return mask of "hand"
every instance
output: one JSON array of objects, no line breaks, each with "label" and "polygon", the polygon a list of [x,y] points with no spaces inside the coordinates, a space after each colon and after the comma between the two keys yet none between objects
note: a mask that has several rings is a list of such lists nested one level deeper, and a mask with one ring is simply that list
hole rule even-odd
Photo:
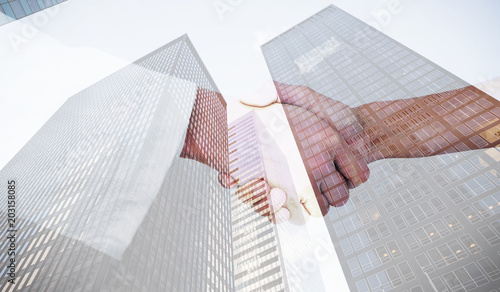
[{"label": "hand", "polygon": [[[335,163],[336,159],[343,168],[348,169],[349,158],[351,157],[341,136],[330,127],[328,123],[320,120],[313,114],[303,108],[290,105],[270,105],[268,109],[274,106],[283,106],[288,110],[296,113],[313,126],[322,127],[320,131],[309,139],[309,143],[321,146],[323,163],[320,171],[325,177],[325,186],[320,185],[317,191],[310,187],[298,187],[299,191],[295,191],[296,184],[290,179],[278,180],[271,178],[267,181],[262,178],[256,178],[239,186],[236,193],[239,199],[250,206],[260,215],[269,217],[271,222],[276,223],[287,221],[297,224],[303,224],[308,221],[310,216],[319,217],[327,213],[330,205],[337,206],[344,204],[348,197],[348,182],[336,168]],[[260,144],[261,151],[266,153],[266,156],[274,158],[271,165],[275,173],[283,173],[290,170],[284,155],[280,155],[280,151],[276,145]],[[227,175],[221,180],[223,185],[230,185],[233,179]]]},{"label": "hand", "polygon": [[288,194],[283,188],[273,187],[263,178],[256,178],[237,188],[236,194],[241,201],[251,206],[259,215],[267,217],[273,223],[281,223],[287,221],[296,224],[301,225],[306,223],[310,216],[321,218],[322,214],[311,188],[302,190],[297,194],[293,188],[293,183],[283,184],[282,187],[289,191]]},{"label": "hand", "polygon": [[337,129],[332,126],[328,121],[319,117],[311,111],[299,106],[286,104],[281,104],[289,117],[293,116],[291,125],[299,136],[304,135],[301,140],[307,140],[307,148],[301,143],[300,147],[303,147],[302,158],[308,172],[308,176],[313,183],[313,189],[322,214],[326,215],[330,206],[339,207],[343,205],[347,202],[349,195],[349,189],[355,188],[368,179],[369,175],[369,170],[364,157],[359,156],[359,153],[355,153],[351,147]]},{"label": "hand", "polygon": [[290,218],[290,212],[286,205],[284,206],[287,199],[286,192],[279,188],[273,188],[262,178],[256,178],[239,187],[235,193],[242,202],[251,206],[255,212],[262,216],[268,217],[269,220],[273,223],[278,223],[286,221]]},{"label": "hand", "polygon": [[[321,95],[304,86],[298,86],[275,84],[281,86],[280,91],[286,93],[281,96],[281,101],[291,125],[302,141],[307,140],[307,149],[302,149],[303,160],[308,170],[309,179],[314,182],[313,187],[315,194],[323,215],[327,214],[329,206],[340,206],[346,203],[348,198],[349,188],[354,188],[367,180],[369,176],[369,170],[367,166],[367,159],[360,150],[360,146],[365,146],[366,140],[364,136],[362,124],[357,117],[357,112],[340,102],[332,100]],[[276,99],[271,98],[266,101],[260,100],[256,106],[250,102],[241,102],[247,105],[263,108],[280,102]]]},{"label": "hand", "polygon": [[[499,112],[500,102],[471,86],[444,94],[435,94],[403,100],[379,101],[352,108],[343,103],[326,97],[305,86],[289,85],[273,82],[280,93],[279,99],[273,93],[241,103],[255,107],[262,108],[281,103],[285,109],[286,114],[298,142],[301,153],[323,215],[328,211],[329,206],[341,206],[347,201],[348,191],[345,186],[353,188],[366,181],[369,176],[368,163],[385,158],[407,158],[428,156],[445,153],[498,146],[500,139],[494,137],[500,128],[499,122],[489,112]],[[448,127],[448,121],[431,110],[423,111],[428,116],[423,116],[421,111],[415,111],[415,108],[427,109],[428,103],[446,105],[447,101],[463,100],[459,93],[477,96],[474,100],[480,105],[474,108],[481,110],[481,117],[487,120],[470,135],[480,134],[489,141],[474,144],[455,127]],[[432,133],[431,125],[438,127],[446,126],[447,137],[458,137],[451,146],[445,143],[433,145],[425,143],[416,136],[420,130]],[[400,124],[415,118],[419,121],[412,129]],[[494,94],[498,88],[498,80],[494,86],[488,86],[489,91]],[[466,144],[466,146],[452,147],[459,143]],[[323,201],[323,197],[329,202],[327,206]],[[414,144],[408,145],[408,137]],[[345,184],[338,179],[339,173]],[[405,118],[400,122],[402,113]],[[439,141],[444,140],[438,135]],[[407,142],[403,143],[403,136]]]},{"label": "hand", "polygon": [[[310,215],[321,217],[321,212],[318,206],[312,189],[305,174],[305,180],[296,175],[294,180],[290,171],[287,158],[275,141],[282,140],[284,131],[273,131],[274,137],[269,140],[271,133],[262,127],[262,122],[268,125],[269,119],[274,120],[274,107],[269,109],[261,112],[261,118],[255,117],[256,140],[253,140],[257,145],[237,144],[234,147],[240,151],[235,153],[231,167],[233,178],[226,173],[219,175],[219,180],[223,186],[232,187],[239,183],[236,194],[240,200],[249,205],[259,214],[268,217],[271,222],[277,223],[287,221],[297,224],[302,224],[306,222]],[[246,145],[252,150],[258,145],[260,154],[256,153],[256,157],[249,157],[245,149]],[[273,124],[277,126],[284,125],[288,122],[281,117],[283,121]],[[245,167],[252,161],[257,161],[251,169]],[[265,175],[266,181],[260,176],[255,177],[255,175]],[[244,156],[238,156],[240,152]],[[275,106],[280,108],[281,104]]]},{"label": "hand", "polygon": [[[233,188],[237,186],[238,181],[228,174],[229,170],[224,153],[220,153],[220,149],[224,148],[223,142],[225,142],[221,136],[212,141],[209,139],[214,139],[214,135],[200,135],[201,132],[218,134],[221,126],[214,119],[207,116],[207,112],[202,109],[202,105],[207,103],[204,99],[208,96],[218,95],[218,93],[208,91],[207,89],[198,88],[197,94],[186,135],[182,151],[180,157],[196,160],[211,167],[219,172],[218,178],[220,185],[226,188]],[[287,220],[291,217],[288,208],[294,210],[292,200],[288,199],[284,191],[278,188],[271,189],[265,181],[263,185],[267,190],[264,194],[266,200],[260,200],[260,204],[257,208],[262,215],[268,216],[271,221],[275,223]],[[240,187],[237,192],[242,200],[245,196],[244,194],[248,190],[252,191],[253,183],[252,181]],[[218,145],[214,148],[203,148],[202,145]],[[292,215],[292,220],[297,221],[296,216]],[[269,208],[268,198],[271,203],[272,209]],[[252,206],[258,202],[252,201]],[[197,120],[206,122],[196,122]]]}]

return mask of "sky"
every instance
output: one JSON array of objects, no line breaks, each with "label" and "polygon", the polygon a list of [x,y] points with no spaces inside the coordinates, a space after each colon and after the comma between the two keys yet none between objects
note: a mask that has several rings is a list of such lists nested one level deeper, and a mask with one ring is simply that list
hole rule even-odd
[{"label": "sky", "polygon": [[241,97],[247,100],[257,97],[272,98],[275,93],[269,86],[255,93],[265,83],[272,79],[260,50],[261,45],[331,4],[376,27],[389,36],[472,84],[482,83],[500,75],[500,17],[500,2],[493,0],[474,1],[454,0],[431,1],[389,0],[364,1],[360,0],[179,0],[124,0],[120,1],[100,0],[70,0],[55,7],[0,27],[0,169],[4,166],[69,97],[157,48],[182,35],[187,33],[224,97],[228,102],[228,121],[234,120],[250,109],[239,104]]},{"label": "sky", "polygon": [[434,1],[384,0],[372,1],[350,0],[325,1],[283,0],[147,0],[143,1],[123,0],[119,2],[107,0],[70,0],[55,7],[0,27],[0,167],[1,169],[69,97],[173,39],[187,33],[229,105],[229,121],[246,111],[238,105],[239,98],[248,96],[271,78],[259,46],[327,6],[333,4],[362,20],[378,27],[381,31],[472,84],[476,84],[500,75],[500,40],[499,36],[500,20],[496,15],[500,8],[500,2],[493,0],[476,1],[454,0]]}]

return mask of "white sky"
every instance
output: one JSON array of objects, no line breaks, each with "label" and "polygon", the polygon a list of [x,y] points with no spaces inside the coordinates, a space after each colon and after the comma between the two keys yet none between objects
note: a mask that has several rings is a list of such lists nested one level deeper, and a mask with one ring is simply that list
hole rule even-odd
[{"label": "white sky", "polygon": [[[431,1],[387,0],[364,1],[360,0],[180,0],[70,0],[54,9],[39,13],[0,27],[0,170],[70,96],[179,36],[187,33],[222,93],[228,102],[228,115],[230,122],[249,109],[239,106],[238,98],[248,96],[271,78],[259,46],[332,3],[366,22],[377,22],[375,14],[382,12],[395,1],[399,3],[401,12],[384,19],[380,27],[383,32],[470,83],[477,84],[500,75],[500,16],[500,2],[493,0],[474,1],[458,0]],[[231,8],[221,14],[213,6],[218,4]]]},{"label": "white sky", "polygon": [[[355,0],[342,1],[310,0],[148,0],[141,1],[133,0],[112,1],[108,0],[70,0],[49,13],[45,11],[0,27],[0,169],[4,166],[62,104],[70,96],[184,33],[188,33],[197,50],[230,106],[229,120],[240,114],[236,101],[241,97],[256,89],[271,77],[258,46],[332,3],[366,22],[376,20],[373,14],[387,8],[390,0],[369,1]],[[469,82],[475,84],[500,75],[499,2],[494,0],[473,1],[457,0],[444,0],[439,2],[428,0],[416,1],[398,0],[403,10],[394,16],[382,27],[382,31],[448,70]],[[222,20],[213,4],[224,4],[233,9],[222,14]]]}]

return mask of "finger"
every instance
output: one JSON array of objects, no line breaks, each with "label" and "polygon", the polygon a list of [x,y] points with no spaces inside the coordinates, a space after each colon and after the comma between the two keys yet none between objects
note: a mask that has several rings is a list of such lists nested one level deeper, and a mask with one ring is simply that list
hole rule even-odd
[{"label": "finger", "polygon": [[326,216],[330,208],[330,205],[326,197],[319,191],[317,196],[316,197],[317,201],[319,205],[322,216]]},{"label": "finger", "polygon": [[275,85],[279,95],[279,99],[281,103],[286,104],[298,106],[304,109],[311,111],[315,108],[321,103],[326,102],[326,97],[322,96],[321,97],[308,87],[300,85],[291,85],[282,83],[275,81]]},{"label": "finger", "polygon": [[347,186],[352,189],[367,181],[370,173],[368,166],[365,160],[359,157],[356,157],[351,149],[339,133],[328,127],[325,131],[328,137],[325,147],[331,149],[329,154],[333,161],[335,167],[343,177],[347,183]]},{"label": "finger", "polygon": [[335,156],[334,161],[335,166],[344,177],[346,181],[349,188],[352,189],[357,187],[363,183],[367,181],[370,173],[368,166],[365,161],[357,158],[349,151],[345,151],[340,153]]},{"label": "finger", "polygon": [[[323,165],[319,170],[321,173],[321,178],[318,186],[321,193],[326,199],[330,206],[338,207],[345,204],[349,197],[349,190],[348,185],[343,175],[337,170],[332,162]],[[316,169],[313,173],[318,171]]]},{"label": "finger", "polygon": [[271,209],[271,212],[275,212],[277,211],[285,204],[287,197],[286,193],[281,189],[277,188],[272,188],[270,192],[269,193],[268,197]]},{"label": "finger", "polygon": [[265,107],[275,103],[278,101],[278,96],[276,92],[276,89],[272,81],[267,81],[256,91],[252,93],[247,95],[240,99],[240,102],[245,105],[255,107]]},{"label": "finger", "polygon": [[298,117],[299,121],[306,121],[300,125],[306,135],[310,151],[306,161],[310,169],[311,180],[316,182],[314,189],[317,201],[323,216],[328,212],[329,206],[336,206],[343,205],[348,198],[348,187],[345,176],[337,169],[334,163],[334,159],[337,152],[344,152],[341,138],[326,121],[318,119],[314,114],[299,107],[293,110],[301,109],[302,113]]},{"label": "finger", "polygon": [[237,186],[237,180],[227,173],[223,172],[220,172],[218,176],[218,179],[219,183],[222,187],[231,189]]},{"label": "finger", "polygon": [[266,198],[262,198],[261,200],[255,201],[253,205],[254,211],[263,216],[267,216],[278,211],[282,208],[285,203],[287,198],[286,193],[282,190],[278,188],[272,188]]},{"label": "finger", "polygon": [[314,159],[310,159],[308,162],[311,168],[314,179],[318,184],[318,187],[323,198],[319,195],[316,196],[323,215],[328,211],[326,207],[321,205],[325,198],[330,206],[336,206],[343,205],[348,198],[348,181],[349,177],[346,176],[338,169],[334,159],[339,153],[344,154],[348,146],[339,134],[335,131],[323,120],[318,120],[311,112],[304,112],[304,116],[313,122],[311,128],[314,127],[317,133],[309,136],[308,142],[316,148],[318,153],[314,155]]},{"label": "finger", "polygon": [[274,81],[278,92],[280,102],[284,104],[295,105],[312,112],[323,120],[326,116],[323,110],[326,109],[330,109],[330,114],[335,113],[335,118],[338,114],[340,118],[346,118],[348,109],[350,113],[350,108],[346,105],[325,96],[313,90],[306,86],[300,85],[292,85],[281,83]]},{"label": "finger", "polygon": [[285,222],[290,218],[290,213],[288,209],[284,208],[280,208],[276,213],[272,213],[269,217],[269,219],[272,223],[277,224]]},{"label": "finger", "polygon": [[254,179],[248,182],[242,186],[238,187],[236,194],[240,200],[248,204],[253,205],[266,198],[270,190],[269,184],[262,178],[257,178],[259,179]]}]

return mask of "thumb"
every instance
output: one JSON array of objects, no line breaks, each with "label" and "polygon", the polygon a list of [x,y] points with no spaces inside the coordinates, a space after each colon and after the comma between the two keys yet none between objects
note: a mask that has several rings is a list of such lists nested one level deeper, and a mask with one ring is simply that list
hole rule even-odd
[{"label": "thumb", "polygon": [[259,89],[243,96],[240,100],[241,103],[247,106],[256,107],[266,107],[277,102],[278,102],[278,97],[275,86],[273,81],[267,81],[263,83]]}]

